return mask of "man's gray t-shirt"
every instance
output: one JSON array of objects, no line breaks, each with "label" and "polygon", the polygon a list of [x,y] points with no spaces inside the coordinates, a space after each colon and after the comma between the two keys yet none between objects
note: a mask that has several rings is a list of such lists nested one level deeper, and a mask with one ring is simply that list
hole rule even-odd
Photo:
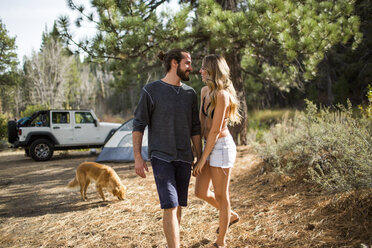
[{"label": "man's gray t-shirt", "polygon": [[147,125],[148,127],[148,135],[149,157],[154,157],[168,162],[177,161],[182,161],[190,163],[193,161],[193,157],[190,140],[192,136],[200,135],[200,126],[198,104],[196,93],[193,88],[185,84],[178,86],[174,86],[159,80],[144,86],[141,92],[140,99],[134,114],[133,131],[138,131],[143,133]]}]

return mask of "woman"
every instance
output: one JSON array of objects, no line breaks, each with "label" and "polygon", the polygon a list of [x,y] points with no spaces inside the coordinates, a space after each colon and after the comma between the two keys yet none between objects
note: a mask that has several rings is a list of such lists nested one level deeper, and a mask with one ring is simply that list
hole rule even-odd
[{"label": "woman", "polygon": [[[204,58],[200,71],[203,81],[207,85],[201,89],[201,101],[200,118],[202,130],[201,134],[205,141],[204,149],[201,157],[194,168],[193,174],[196,178],[195,192],[196,196],[206,201],[219,210],[219,227],[217,230],[218,236],[216,241],[212,247],[225,247],[228,226],[239,221],[239,217],[237,213],[231,211],[229,195],[229,184],[231,169],[234,163],[236,155],[236,146],[230,133],[227,126],[228,123],[234,124],[240,122],[241,116],[239,113],[239,103],[237,99],[235,90],[229,77],[230,70],[224,58],[218,55],[208,55]],[[214,192],[209,190],[212,181]]]}]

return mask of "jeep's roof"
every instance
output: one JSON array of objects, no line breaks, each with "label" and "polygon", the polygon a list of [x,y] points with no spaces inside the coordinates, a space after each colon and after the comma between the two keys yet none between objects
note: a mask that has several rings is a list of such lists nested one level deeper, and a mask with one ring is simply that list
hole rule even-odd
[{"label": "jeep's roof", "polygon": [[48,109],[46,110],[41,110],[37,111],[32,114],[33,115],[37,113],[46,113],[52,111],[67,111],[65,112],[70,111],[92,111],[92,109]]},{"label": "jeep's roof", "polygon": [[93,111],[90,109],[72,109],[68,110],[64,109],[49,109],[47,110],[43,110],[35,111],[30,117],[30,119],[32,119],[38,115],[41,114],[45,113],[49,113],[51,111],[67,111],[65,112],[72,111]]},{"label": "jeep's roof", "polygon": [[47,110],[42,110],[45,111],[92,111],[92,109],[49,109]]}]

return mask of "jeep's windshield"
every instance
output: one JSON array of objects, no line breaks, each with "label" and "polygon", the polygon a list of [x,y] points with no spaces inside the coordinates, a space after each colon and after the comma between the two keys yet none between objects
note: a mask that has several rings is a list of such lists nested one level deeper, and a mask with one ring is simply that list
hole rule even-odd
[{"label": "jeep's windshield", "polygon": [[29,126],[37,126],[46,127],[50,125],[50,122],[48,113],[44,112],[41,112],[31,120],[31,122]]}]

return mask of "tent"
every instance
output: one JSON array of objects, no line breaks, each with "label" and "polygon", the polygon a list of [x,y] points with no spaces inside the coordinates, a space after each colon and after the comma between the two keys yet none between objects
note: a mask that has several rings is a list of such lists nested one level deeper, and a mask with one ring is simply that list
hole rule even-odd
[{"label": "tent", "polygon": [[[96,158],[96,162],[110,161],[113,162],[129,162],[134,161],[132,137],[133,119],[130,120],[121,125],[118,129],[113,135],[107,142],[104,146],[98,157]],[[148,131],[146,127],[143,137],[142,144],[142,149],[141,153],[144,160],[147,161],[149,160],[148,155]]]}]

